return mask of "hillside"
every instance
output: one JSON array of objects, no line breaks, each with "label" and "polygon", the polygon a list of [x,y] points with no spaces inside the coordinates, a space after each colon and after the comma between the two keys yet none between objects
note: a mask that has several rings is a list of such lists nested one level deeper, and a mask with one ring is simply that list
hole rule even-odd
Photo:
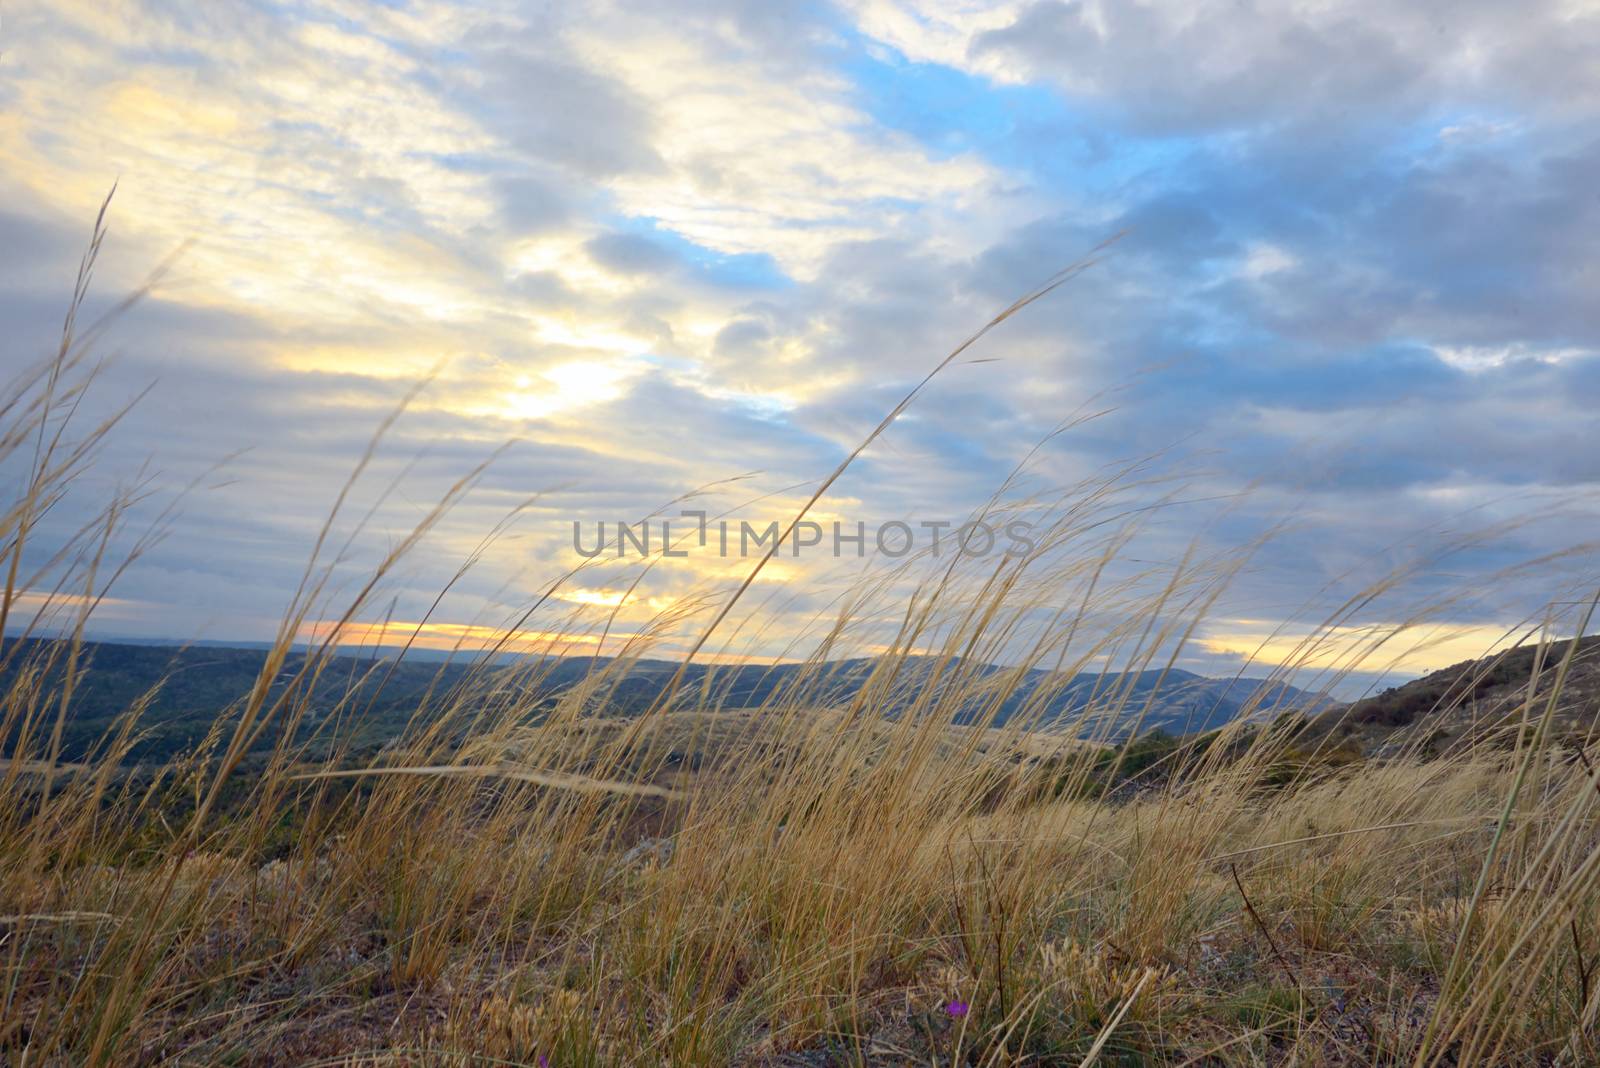
[{"label": "hillside", "polygon": [[[991,717],[997,726],[1021,717],[1087,737],[1119,739],[1159,729],[1176,736],[1215,729],[1243,714],[1313,708],[1318,699],[1293,687],[1252,678],[1213,679],[1185,671],[1061,675],[1034,669],[1016,681],[1009,670],[985,664],[971,665],[963,672],[929,657],[899,661],[893,688],[874,702],[889,719],[905,714],[954,685],[981,690],[990,679],[999,696],[997,709],[980,698],[968,698],[953,718],[968,723]],[[144,735],[131,752],[134,760],[162,760],[201,743],[221,712],[237,706],[253,686],[267,655],[264,649],[92,642],[83,651],[90,667],[73,695],[63,736],[63,754],[78,760],[144,695],[156,695],[139,721]],[[394,660],[392,651],[337,657],[317,683],[301,735],[312,738],[320,721],[331,715],[359,718],[358,747],[374,749],[395,738],[427,695],[445,691],[471,671],[472,661]],[[821,671],[794,664],[713,667],[690,665],[684,684],[711,693],[718,708],[762,707],[781,697],[825,707],[848,705],[868,679],[876,661],[857,659],[834,662]],[[602,712],[637,715],[658,698],[679,667],[674,661],[644,660],[631,665],[599,698]],[[520,686],[532,686],[533,705],[553,699],[609,661],[576,657],[549,661],[531,672],[508,663],[494,667]],[[278,686],[295,676],[304,664],[304,653],[291,653],[281,670]],[[14,667],[0,667],[0,688],[10,684]],[[269,733],[257,745],[264,750],[277,742]],[[27,661],[28,656],[8,656],[7,666]],[[1094,718],[1083,718],[1084,708],[1097,708]]]},{"label": "hillside", "polygon": [[[1311,724],[1312,734],[1355,743],[1369,755],[1391,755],[1413,750],[1429,757],[1463,749],[1477,742],[1511,742],[1526,705],[1534,721],[1542,715],[1571,642],[1558,640],[1541,650],[1537,644],[1523,645],[1491,656],[1462,662],[1338,709],[1326,710]],[[1551,726],[1553,737],[1569,743],[1586,742],[1593,735],[1600,712],[1600,636],[1582,639],[1556,701]],[[1529,707],[1530,683],[1534,700]]]}]

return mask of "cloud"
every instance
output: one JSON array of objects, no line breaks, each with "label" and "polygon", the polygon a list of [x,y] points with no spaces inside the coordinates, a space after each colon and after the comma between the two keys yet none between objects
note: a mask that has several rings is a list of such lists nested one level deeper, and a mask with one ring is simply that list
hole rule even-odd
[{"label": "cloud", "polygon": [[584,246],[588,254],[599,266],[616,273],[630,275],[637,274],[656,275],[666,272],[678,264],[678,259],[671,251],[658,242],[636,234],[618,233],[604,233],[590,239]]},{"label": "cloud", "polygon": [[580,179],[606,179],[629,171],[658,171],[663,164],[652,146],[656,122],[649,102],[612,77],[574,61],[551,15],[521,25],[496,20],[474,29],[462,43],[471,60],[454,65],[450,73],[462,106],[518,155],[540,165],[558,163]]},{"label": "cloud", "polygon": [[[361,502],[405,476],[373,515],[376,540],[402,536],[462,471],[518,439],[398,585],[413,619],[481,533],[531,494],[544,494],[462,589],[461,626],[536,590],[568,564],[570,519],[639,516],[709,482],[707,504],[776,515],[841,460],[937,361],[1017,296],[1120,232],[1097,266],[988,336],[928,389],[823,502],[842,517],[961,517],[1025,461],[1020,491],[1047,495],[1133,465],[1130,508],[1180,487],[1189,504],[1156,510],[1138,555],[1165,562],[1239,546],[1293,516],[1238,590],[1238,619],[1284,618],[1295,597],[1392,560],[1394,545],[1435,546],[1463,524],[1539,514],[1450,565],[1473,579],[1587,537],[1600,470],[1584,448],[1600,388],[1600,325],[1593,299],[1600,221],[1593,14],[1556,4],[1133,5],[866,0],[830,8],[731,0],[660,7],[449,3],[160,6],[127,0],[112,8],[73,2],[8,11],[0,246],[6,368],[49,351],[92,210],[120,174],[97,309],[186,239],[196,239],[156,296],[118,325],[106,398],[159,381],[151,402],[130,416],[111,466],[122,473],[155,455],[173,486],[249,445],[131,584],[153,630],[215,625],[249,637],[269,625],[327,505],[380,419],[422,375],[435,378],[394,432]],[[697,561],[653,570],[639,599],[687,597],[733,567]],[[830,601],[814,572],[797,563],[770,575],[800,618]],[[1536,594],[1501,588],[1462,614],[1483,626],[1528,612]]]},{"label": "cloud", "polygon": [[865,31],[915,59],[968,68],[1001,82],[1049,81],[1073,96],[1147,132],[1164,135],[1287,127],[1295,138],[1315,138],[1370,126],[1392,126],[1436,108],[1516,108],[1569,117],[1584,115],[1600,100],[1600,78],[1587,58],[1600,41],[1600,19],[1589,5],[1552,0],[1510,7],[1495,3],[1387,3],[1353,0],[1321,4],[1239,5],[1222,1],[1182,4],[1039,0],[1016,3],[930,3],[923,0],[858,0],[851,8]]}]

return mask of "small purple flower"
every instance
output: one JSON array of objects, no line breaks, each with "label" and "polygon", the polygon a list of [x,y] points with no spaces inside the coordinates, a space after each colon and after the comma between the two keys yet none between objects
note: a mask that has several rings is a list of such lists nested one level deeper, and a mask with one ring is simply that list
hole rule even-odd
[{"label": "small purple flower", "polygon": [[953,1018],[959,1019],[967,1016],[969,1011],[969,1006],[967,1002],[954,1000],[948,1003],[945,1007],[945,1011]]},{"label": "small purple flower", "polygon": [[537,1062],[538,1068],[549,1068],[549,1061],[547,1056],[543,1054],[539,1054],[537,1057]]}]

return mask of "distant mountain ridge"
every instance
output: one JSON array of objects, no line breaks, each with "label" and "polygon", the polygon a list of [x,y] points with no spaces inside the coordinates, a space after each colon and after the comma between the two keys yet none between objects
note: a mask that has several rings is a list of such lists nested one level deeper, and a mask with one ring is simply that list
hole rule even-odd
[{"label": "distant mountain ridge", "polygon": [[[873,696],[881,715],[905,715],[958,673],[962,678],[962,704],[954,717],[958,723],[988,720],[999,726],[1026,715],[1040,727],[1115,739],[1159,729],[1175,735],[1213,730],[1250,711],[1273,714],[1291,708],[1308,711],[1326,704],[1304,690],[1258,678],[1214,679],[1179,669],[1063,676],[1039,668],[1023,673],[1002,701],[997,695],[1016,670],[984,663],[940,668],[935,658],[910,658],[901,664],[891,693]],[[166,756],[199,743],[221,712],[248,694],[265,660],[266,646],[87,642],[84,649],[92,664],[74,693],[64,739],[68,756],[84,754],[134,701],[160,683],[161,692],[141,720],[146,734],[134,751],[138,760]],[[345,651],[324,671],[316,702],[332,707],[349,682],[377,665],[384,689],[363,704],[362,740],[378,746],[397,734],[428,690],[456,681],[475,666],[471,656],[450,663],[411,655],[397,662],[398,648]],[[693,664],[683,673],[686,686],[706,689],[721,708],[753,707],[775,699],[798,700],[821,707],[843,706],[858,694],[877,661],[853,658],[808,668],[800,664],[722,666]],[[605,690],[601,711],[624,715],[640,713],[659,696],[681,665],[671,660],[641,660]],[[532,701],[548,700],[585,679],[606,658],[566,657],[548,663]],[[1113,723],[1081,719],[1090,704],[1117,720]],[[304,649],[291,653],[284,672],[291,675],[303,662]],[[1,686],[23,657],[7,657],[12,666],[0,671]],[[518,659],[500,656],[489,671]]]}]

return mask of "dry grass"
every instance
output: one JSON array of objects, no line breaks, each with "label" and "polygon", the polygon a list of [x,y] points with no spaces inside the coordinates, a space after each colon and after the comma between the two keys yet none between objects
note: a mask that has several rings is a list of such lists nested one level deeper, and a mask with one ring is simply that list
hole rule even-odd
[{"label": "dry grass", "polygon": [[[322,611],[328,573],[319,541],[255,691],[201,749],[168,767],[131,774],[121,764],[143,708],[135,706],[93,759],[67,770],[58,751],[89,611],[128,560],[104,557],[128,510],[122,498],[76,535],[42,553],[30,541],[41,517],[92,457],[109,424],[72,437],[66,416],[91,375],[70,319],[60,353],[0,407],[0,459],[28,466],[28,484],[0,516],[8,614],[21,591],[55,590],[67,640],[41,648],[0,697],[0,1055],[8,1064],[425,1064],[674,1065],[1335,1064],[1491,1065],[1595,1063],[1600,943],[1600,789],[1585,764],[1555,758],[1541,736],[1555,698],[1529,693],[1526,741],[1431,762],[1402,758],[1283,778],[1290,733],[1233,726],[1217,744],[1178,751],[1140,791],[1103,792],[1109,748],[1030,733],[1030,716],[954,727],[958,713],[997,709],[1019,677],[975,674],[970,665],[999,656],[1024,666],[1163,668],[1243,558],[1192,560],[1133,575],[1112,565],[1139,517],[1123,495],[1137,467],[1059,495],[1041,552],[980,574],[928,571],[909,601],[891,583],[864,590],[814,639],[816,669],[847,647],[857,622],[894,608],[900,631],[849,705],[822,708],[803,685],[752,709],[727,710],[715,688],[670,691],[643,717],[607,717],[604,700],[628,661],[605,665],[553,707],[531,703],[542,667],[475,671],[422,704],[408,732],[373,765],[312,764],[285,742],[261,765],[244,760],[254,737],[301,721],[314,681],[333,666],[331,643],[277,687],[295,633]],[[358,620],[395,563],[471,484],[467,477],[335,616]],[[702,645],[748,627],[713,598],[699,617]],[[362,680],[328,730],[352,723],[382,677]],[[1125,691],[1100,694],[1087,717],[1136,714]]]}]

